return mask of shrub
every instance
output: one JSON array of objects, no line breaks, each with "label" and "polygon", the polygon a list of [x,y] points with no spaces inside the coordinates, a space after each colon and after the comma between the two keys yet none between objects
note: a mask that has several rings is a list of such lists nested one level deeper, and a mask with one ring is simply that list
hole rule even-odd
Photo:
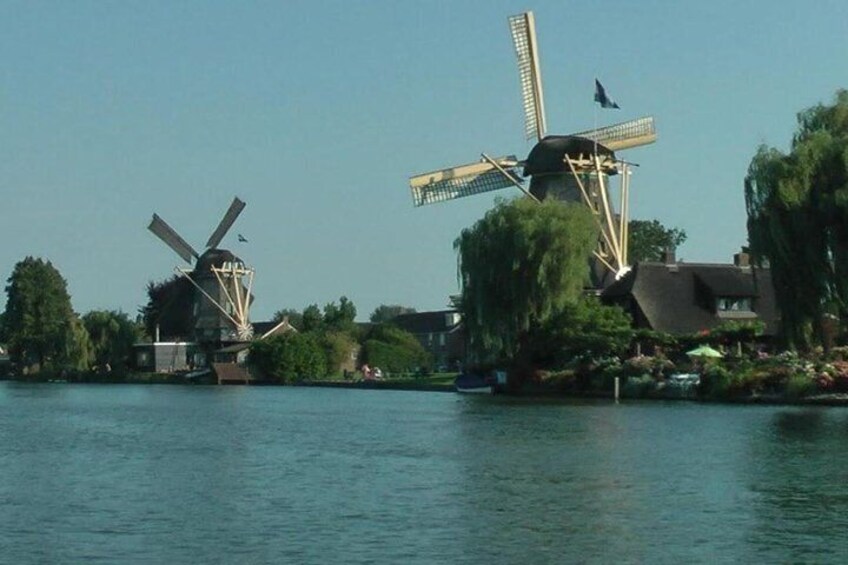
[{"label": "shrub", "polygon": [[791,376],[786,383],[785,391],[788,398],[794,399],[798,399],[816,392],[816,382],[808,374],[802,373],[796,373]]},{"label": "shrub", "polygon": [[273,379],[283,384],[304,377],[320,377],[326,375],[326,367],[325,354],[316,337],[310,333],[299,333],[292,332],[275,336],[252,343],[248,359],[248,363],[257,370],[263,377]]},{"label": "shrub", "polygon": [[641,376],[627,378],[627,379],[621,391],[622,396],[633,398],[638,398],[645,397],[656,389],[656,380],[651,376],[646,374]]},{"label": "shrub", "polygon": [[700,393],[707,398],[724,399],[730,398],[734,391],[734,382],[733,375],[725,368],[717,364],[708,364],[704,369],[701,375],[700,386]]},{"label": "shrub", "polygon": [[423,367],[429,367],[432,363],[430,354],[424,349],[412,334],[394,326],[382,324],[372,328],[363,347],[363,361],[374,367],[379,367],[391,373],[411,373]]}]

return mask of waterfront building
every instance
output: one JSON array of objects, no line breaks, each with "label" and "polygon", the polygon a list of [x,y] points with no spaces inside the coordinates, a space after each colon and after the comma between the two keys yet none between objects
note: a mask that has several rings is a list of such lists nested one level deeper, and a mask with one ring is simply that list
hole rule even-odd
[{"label": "waterfront building", "polygon": [[686,263],[677,261],[673,252],[667,252],[663,262],[639,262],[626,274],[603,291],[601,297],[603,302],[620,306],[632,317],[634,326],[675,335],[689,335],[709,330],[727,321],[751,322],[760,320],[764,325],[764,336],[768,338],[775,336],[779,332],[780,318],[769,267],[751,266],[749,256],[745,251],[736,254],[732,264]]}]

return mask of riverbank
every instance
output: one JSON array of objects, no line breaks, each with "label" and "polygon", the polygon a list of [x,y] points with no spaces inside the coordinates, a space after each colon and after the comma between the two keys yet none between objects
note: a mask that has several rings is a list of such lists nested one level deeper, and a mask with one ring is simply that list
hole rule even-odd
[{"label": "riverbank", "polygon": [[[804,396],[795,396],[777,393],[751,393],[719,398],[706,396],[699,388],[684,389],[664,388],[647,390],[622,386],[619,401],[647,400],[652,401],[682,401],[713,404],[835,406],[848,406],[848,392],[821,393]],[[374,380],[306,379],[283,384],[265,381],[254,381],[249,386],[278,387],[282,386],[369,390],[386,390],[432,392],[456,392],[453,382],[454,375],[441,374],[432,376]],[[164,373],[132,373],[124,375],[112,374],[82,373],[61,378],[45,375],[29,375],[23,378],[6,376],[0,380],[18,382],[64,384],[108,384],[217,386],[214,379],[188,378],[184,374]],[[583,390],[563,389],[560,383],[527,383],[518,390],[500,391],[500,395],[528,398],[599,399],[615,400],[614,390],[598,389]]]}]

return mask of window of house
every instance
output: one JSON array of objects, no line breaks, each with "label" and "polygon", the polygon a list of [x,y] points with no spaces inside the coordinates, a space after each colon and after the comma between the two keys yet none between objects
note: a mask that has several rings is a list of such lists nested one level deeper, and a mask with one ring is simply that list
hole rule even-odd
[{"label": "window of house", "polygon": [[446,336],[444,333],[440,333],[442,334],[439,334],[439,346],[441,347],[445,347],[446,341]]},{"label": "window of house", "polygon": [[748,312],[752,311],[751,297],[719,297],[717,300],[717,312]]}]

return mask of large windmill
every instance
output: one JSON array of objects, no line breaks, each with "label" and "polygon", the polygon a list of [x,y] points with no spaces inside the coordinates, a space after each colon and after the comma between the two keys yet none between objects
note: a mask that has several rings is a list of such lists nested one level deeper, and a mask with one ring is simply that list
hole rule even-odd
[{"label": "large windmill", "polygon": [[[533,13],[527,12],[508,18],[517,57],[525,116],[525,136],[537,142],[524,161],[512,156],[493,158],[484,153],[478,162],[421,174],[410,178],[414,206],[421,206],[509,187],[517,187],[530,197],[539,200],[550,197],[566,201],[583,202],[593,211],[600,233],[598,245],[593,254],[603,270],[617,276],[627,269],[628,261],[627,254],[630,168],[627,162],[617,159],[614,152],[652,143],[656,140],[653,117],[644,117],[613,125],[566,135],[547,135],[542,86]],[[610,176],[619,176],[618,212],[611,197]],[[523,177],[530,177],[529,190],[525,187]],[[607,278],[601,273],[596,273],[596,279]]]},{"label": "large windmill", "polygon": [[214,343],[251,340],[253,329],[249,319],[249,309],[253,298],[251,294],[254,271],[231,252],[217,247],[246,205],[237,196],[206,243],[206,249],[201,256],[174,230],[155,213],[148,228],[186,262],[195,266],[191,269],[177,267],[176,271],[190,281],[196,290],[193,311],[195,337],[198,342]]}]

